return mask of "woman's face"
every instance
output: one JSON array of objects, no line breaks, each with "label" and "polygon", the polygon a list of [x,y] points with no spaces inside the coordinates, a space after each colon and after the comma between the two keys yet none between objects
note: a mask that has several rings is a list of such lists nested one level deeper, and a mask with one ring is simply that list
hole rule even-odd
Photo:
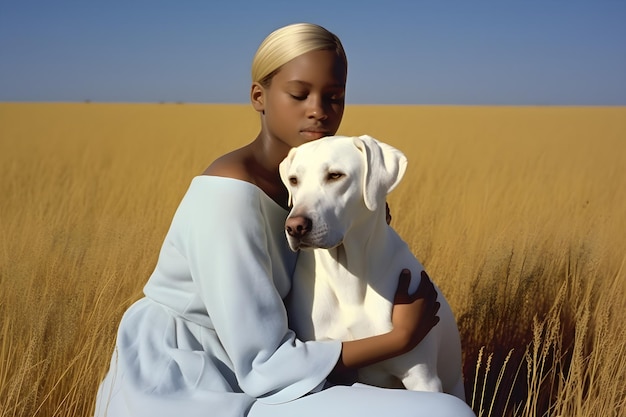
[{"label": "woman's face", "polygon": [[343,115],[345,102],[346,68],[334,51],[320,50],[306,53],[286,63],[272,79],[269,87],[265,88],[257,86],[262,92],[260,107],[255,102],[255,108],[264,113],[263,128],[268,136],[285,144],[290,148],[325,136],[334,135],[339,127]]}]

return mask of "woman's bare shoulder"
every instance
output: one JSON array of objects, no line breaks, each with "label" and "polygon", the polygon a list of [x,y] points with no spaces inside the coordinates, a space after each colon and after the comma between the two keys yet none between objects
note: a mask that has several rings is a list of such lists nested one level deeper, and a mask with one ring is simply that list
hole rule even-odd
[{"label": "woman's bare shoulder", "polygon": [[217,176],[231,178],[251,182],[253,181],[246,163],[246,159],[247,155],[244,149],[238,149],[220,157],[211,163],[205,170],[202,175]]}]

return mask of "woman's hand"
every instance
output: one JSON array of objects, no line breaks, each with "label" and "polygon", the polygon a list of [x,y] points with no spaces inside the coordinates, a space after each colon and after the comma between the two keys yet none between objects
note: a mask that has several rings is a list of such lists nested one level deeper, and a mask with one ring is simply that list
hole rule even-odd
[{"label": "woman's hand", "polygon": [[428,333],[439,321],[439,317],[436,315],[440,307],[440,303],[436,301],[437,295],[434,285],[425,271],[421,271],[421,282],[414,294],[409,294],[409,287],[411,279],[411,272],[406,269],[401,273],[397,289],[394,300],[394,304],[392,312],[392,322],[393,328],[392,333],[396,334],[403,345],[402,350],[406,352],[412,349],[419,344]]}]

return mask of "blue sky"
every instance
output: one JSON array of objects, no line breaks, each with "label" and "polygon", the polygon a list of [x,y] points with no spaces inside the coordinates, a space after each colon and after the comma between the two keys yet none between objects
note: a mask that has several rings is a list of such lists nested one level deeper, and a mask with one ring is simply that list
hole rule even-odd
[{"label": "blue sky", "polygon": [[249,69],[253,54],[264,37],[279,26],[300,21],[319,23],[337,34],[344,43],[349,61],[347,104],[570,105],[626,105],[626,0],[547,0],[489,1],[471,0],[393,1],[292,0],[278,1],[162,1],[128,0],[124,1],[0,0],[0,101],[186,102],[201,103],[247,103],[250,81]]}]

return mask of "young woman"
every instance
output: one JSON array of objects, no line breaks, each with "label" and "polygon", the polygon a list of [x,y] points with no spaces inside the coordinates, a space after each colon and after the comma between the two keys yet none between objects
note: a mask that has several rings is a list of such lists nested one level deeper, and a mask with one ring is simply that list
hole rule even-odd
[{"label": "young woman", "polygon": [[279,178],[278,165],[292,147],[336,133],[343,115],[347,65],[345,53],[338,38],[324,28],[310,24],[295,24],[279,29],[268,36],[255,55],[252,67],[251,101],[261,118],[260,134],[248,145],[216,159],[203,174],[194,178],[173,219],[155,269],[145,287],[145,296],[129,308],[121,321],[111,367],[97,394],[96,416],[151,416],[288,417],[350,415],[363,417],[387,414],[398,416],[473,416],[465,403],[447,394],[383,389],[361,385],[331,385],[326,377],[402,354],[416,345],[438,321],[436,297],[431,281],[425,279],[415,295],[408,294],[407,276],[402,277],[393,309],[393,331],[358,341],[299,341],[289,327],[283,300],[289,292],[291,275],[297,258],[288,248],[284,234],[287,193]]}]

